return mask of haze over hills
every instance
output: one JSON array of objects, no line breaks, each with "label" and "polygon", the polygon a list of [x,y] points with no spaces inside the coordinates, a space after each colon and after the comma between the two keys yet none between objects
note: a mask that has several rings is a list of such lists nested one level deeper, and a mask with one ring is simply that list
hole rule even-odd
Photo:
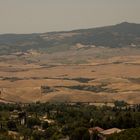
[{"label": "haze over hills", "polygon": [[40,101],[44,102],[48,101],[57,102],[97,102],[101,103],[108,102],[113,102],[116,100],[123,100],[129,103],[140,103],[140,75],[140,24],[137,24],[124,22],[116,25],[104,27],[61,32],[57,32],[30,34],[8,34],[0,35],[0,101],[7,102],[11,101],[16,102],[33,102]]},{"label": "haze over hills", "polygon": [[0,3],[0,95],[0,140],[79,140],[92,140],[96,139],[105,140],[140,140],[140,17],[140,0],[47,0],[1,0]]},{"label": "haze over hills", "polygon": [[140,41],[140,24],[138,24],[123,22],[123,23],[111,26],[102,27],[98,28],[86,29],[78,30],[63,32],[53,32],[37,34],[8,34],[0,35],[0,55],[7,54],[18,52],[25,52],[32,49],[32,50],[53,52],[58,50],[61,51],[69,49],[77,44],[88,45],[97,46],[112,47],[110,48],[119,47],[135,46],[139,47]]}]

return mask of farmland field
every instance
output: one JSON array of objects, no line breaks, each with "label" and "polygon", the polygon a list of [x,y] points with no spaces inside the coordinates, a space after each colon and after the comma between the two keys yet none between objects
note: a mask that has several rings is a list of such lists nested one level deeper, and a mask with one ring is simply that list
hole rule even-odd
[{"label": "farmland field", "polygon": [[[86,50],[85,50],[82,55],[79,49],[77,52],[74,50],[68,50],[64,52],[48,53],[35,53],[25,54],[19,57],[18,55],[4,55],[0,57],[0,81],[1,101],[6,102],[33,102],[40,101],[44,102],[48,101],[59,102],[113,102],[116,100],[123,100],[129,103],[140,103],[140,57],[138,54],[140,53],[140,49],[136,48],[117,48],[113,49],[109,48],[91,48]],[[43,86],[45,90],[42,91]]]}]

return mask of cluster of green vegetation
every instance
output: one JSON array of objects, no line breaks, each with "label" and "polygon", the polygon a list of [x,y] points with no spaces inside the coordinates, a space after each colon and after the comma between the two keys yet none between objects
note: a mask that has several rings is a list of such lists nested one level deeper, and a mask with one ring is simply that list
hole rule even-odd
[{"label": "cluster of green vegetation", "polygon": [[139,84],[140,82],[140,78],[127,78],[130,82]]},{"label": "cluster of green vegetation", "polygon": [[63,86],[63,87],[76,90],[81,90],[95,92],[97,93],[102,92],[115,93],[117,92],[117,89],[113,89],[106,87],[107,86],[102,84],[100,85],[94,85],[96,86],[88,85],[81,85],[67,86]]},{"label": "cluster of green vegetation", "polygon": [[73,78],[69,80],[73,80],[83,83],[88,83],[90,81],[94,80],[94,78],[88,78],[80,77],[76,77],[78,78]]},{"label": "cluster of green vegetation", "polygon": [[[62,80],[71,80],[69,81],[73,80],[77,81],[81,83],[88,83],[88,82],[96,79],[93,78],[87,78],[83,77],[71,78],[66,77],[62,78],[58,78],[58,77],[53,78],[51,77],[52,78],[47,77],[43,77],[43,79],[49,79]],[[35,79],[37,77],[32,77]],[[64,74],[64,76],[65,76],[65,75]]]},{"label": "cluster of green vegetation", "polygon": [[1,79],[3,80],[7,80],[11,82],[18,81],[18,80],[22,80],[22,78],[14,77],[5,77]]},{"label": "cluster of green vegetation", "polygon": [[16,77],[0,77],[0,79],[10,81],[12,82],[22,80],[28,80],[32,79],[35,80],[46,79],[59,80],[71,80],[69,81],[73,80],[77,81],[81,83],[88,83],[88,82],[96,79],[93,78],[86,78],[82,77],[72,78],[66,78],[68,77],[64,78],[59,78],[55,77],[57,78],[49,77],[31,77],[27,78],[27,77],[22,78]]},{"label": "cluster of green vegetation", "polygon": [[56,91],[54,88],[47,86],[41,86],[41,93],[48,93]]},{"label": "cluster of green vegetation", "polygon": [[[128,140],[133,140],[138,138],[140,130],[138,127],[140,127],[140,105],[136,105],[132,107],[127,105],[122,101],[115,101],[115,107],[106,107],[108,106],[99,107],[88,105],[81,104],[77,103],[73,105],[62,103],[53,104],[49,103],[42,103],[22,104],[0,104],[0,140],[13,140],[13,138],[8,135],[8,132],[11,131],[17,132],[20,136],[24,136],[24,139],[35,140],[58,140],[62,138],[68,138],[71,140],[90,140],[90,135],[88,129],[92,127],[98,126],[104,129],[107,129],[115,127],[126,130],[118,134],[114,134],[108,137],[108,140],[126,140],[129,135],[131,135]],[[25,119],[25,123],[21,124],[20,119],[24,117]],[[14,118],[16,113],[18,114],[18,118],[13,119],[12,116],[14,113]],[[49,120],[50,121],[46,121],[46,119]]]}]

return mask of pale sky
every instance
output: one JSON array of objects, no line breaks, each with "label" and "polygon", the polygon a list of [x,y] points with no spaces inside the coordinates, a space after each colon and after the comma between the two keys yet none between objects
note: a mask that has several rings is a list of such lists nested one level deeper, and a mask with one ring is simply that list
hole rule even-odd
[{"label": "pale sky", "polygon": [[43,32],[67,30],[96,27],[115,24],[126,21],[129,22],[140,23],[140,0],[0,0],[0,34],[5,33],[34,33]]}]

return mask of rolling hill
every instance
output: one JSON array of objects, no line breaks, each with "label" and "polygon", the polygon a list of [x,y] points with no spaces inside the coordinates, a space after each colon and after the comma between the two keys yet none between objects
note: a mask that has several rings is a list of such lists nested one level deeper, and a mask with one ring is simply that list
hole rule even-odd
[{"label": "rolling hill", "polygon": [[129,23],[125,23],[104,27],[78,30],[63,32],[53,32],[37,34],[8,34],[0,35],[0,102],[34,102],[38,101],[45,102],[80,102],[103,103],[107,102],[112,103],[116,100],[123,100],[131,104],[136,104],[140,103],[140,30],[140,24]]},{"label": "rolling hill", "polygon": [[0,55],[7,54],[9,54],[19,52],[25,52],[29,50],[46,51],[51,52],[58,51],[62,51],[66,49],[69,49],[77,44],[80,44],[88,46],[86,47],[93,46],[101,46],[114,48],[115,47],[125,47],[130,46],[135,47],[139,47],[140,41],[140,24],[138,24],[123,22],[123,23],[111,26],[87,29],[78,30],[63,32],[53,32],[37,34],[8,34],[0,35]]}]

